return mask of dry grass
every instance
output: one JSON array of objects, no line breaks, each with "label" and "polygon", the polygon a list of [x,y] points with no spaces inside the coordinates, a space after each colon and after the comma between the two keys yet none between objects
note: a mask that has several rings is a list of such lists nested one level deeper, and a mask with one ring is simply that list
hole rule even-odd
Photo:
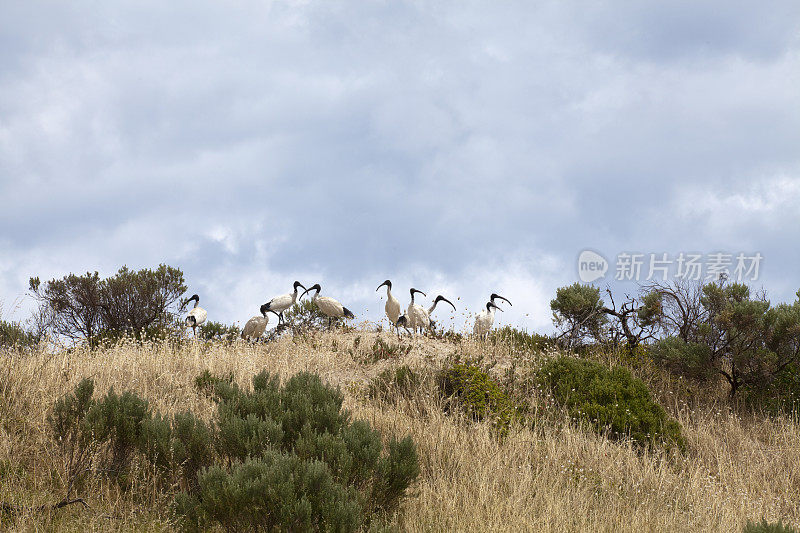
[{"label": "dry grass", "polygon": [[[683,425],[688,447],[685,457],[639,451],[624,444],[614,443],[562,420],[514,430],[500,443],[487,425],[442,414],[435,394],[422,394],[413,402],[380,403],[366,398],[365,384],[382,369],[402,362],[421,369],[432,369],[454,353],[497,361],[496,373],[537,364],[538,356],[518,357],[506,346],[486,346],[469,340],[456,344],[420,338],[400,359],[372,361],[369,356],[377,333],[357,331],[346,333],[319,333],[303,339],[285,338],[265,346],[188,343],[182,347],[121,345],[97,352],[79,350],[19,356],[0,352],[0,501],[27,508],[60,501],[65,485],[57,450],[47,430],[46,418],[56,398],[72,389],[83,376],[95,379],[97,396],[110,388],[135,391],[163,413],[190,410],[210,419],[213,405],[193,388],[193,378],[207,367],[214,373],[232,373],[240,384],[248,386],[251,376],[265,368],[286,377],[305,369],[344,389],[347,407],[355,417],[367,419],[386,434],[411,434],[418,446],[423,473],[395,520],[403,531],[522,531],[738,531],[751,518],[800,523],[800,428],[796,420],[743,417],[711,407],[691,409],[677,400],[667,406]],[[0,526],[7,529],[36,531],[87,530],[173,530],[167,511],[169,495],[157,491],[142,472],[142,482],[126,493],[98,478],[81,494],[92,508],[73,506],[51,512],[28,511],[17,517],[0,514]],[[380,336],[393,346],[397,340],[385,332]]]}]

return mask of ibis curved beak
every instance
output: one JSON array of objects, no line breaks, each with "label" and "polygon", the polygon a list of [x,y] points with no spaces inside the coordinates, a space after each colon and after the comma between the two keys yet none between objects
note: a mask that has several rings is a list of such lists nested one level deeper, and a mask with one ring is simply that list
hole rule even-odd
[{"label": "ibis curved beak", "polygon": [[450,304],[454,311],[456,311],[456,308],[452,302],[451,302],[447,299],[441,296],[438,299],[441,301],[448,302],[446,303]]},{"label": "ibis curved beak", "polygon": [[386,280],[380,285],[376,288],[376,293],[381,287],[386,286],[388,286],[390,290],[391,288],[391,282],[388,280]]},{"label": "ibis curved beak", "polygon": [[500,299],[504,301],[510,305],[514,305],[507,299],[497,294],[493,293],[490,298],[490,300]]},{"label": "ibis curved beak", "polygon": [[302,293],[298,299],[299,300],[307,293],[315,289],[318,293],[321,289],[320,284],[316,284],[308,288]]}]

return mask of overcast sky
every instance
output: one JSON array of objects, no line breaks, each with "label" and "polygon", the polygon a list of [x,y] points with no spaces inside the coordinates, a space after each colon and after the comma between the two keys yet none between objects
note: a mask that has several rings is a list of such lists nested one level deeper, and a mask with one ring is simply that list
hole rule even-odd
[{"label": "overcast sky", "polygon": [[451,298],[460,310],[453,324],[457,329],[496,291],[513,301],[501,320],[540,332],[551,328],[549,301],[558,287],[578,280],[577,256],[588,248],[613,261],[619,253],[762,253],[759,281],[774,301],[792,299],[800,284],[800,2],[776,2],[464,2],[246,2],[2,2],[0,18],[0,301],[6,317],[25,318],[30,302],[24,298],[29,276],[51,277],[96,270],[110,276],[122,265],[139,268],[165,263],[184,269],[190,293],[198,292],[211,320],[243,323],[270,297],[287,292],[295,278],[308,285],[317,283],[361,317],[379,319],[384,304],[375,288],[388,277],[405,304],[409,286]]}]

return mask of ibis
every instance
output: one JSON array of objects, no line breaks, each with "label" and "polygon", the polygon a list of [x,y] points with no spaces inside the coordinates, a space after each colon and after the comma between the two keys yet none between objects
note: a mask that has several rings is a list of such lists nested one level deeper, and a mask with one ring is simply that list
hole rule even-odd
[{"label": "ibis", "polygon": [[420,293],[424,296],[428,296],[424,292],[413,288],[410,289],[411,301],[405,314],[407,326],[410,326],[415,333],[419,327],[420,331],[423,327],[427,327],[429,320],[427,316],[426,311],[422,306],[414,302],[414,297],[415,293]]},{"label": "ibis", "polygon": [[301,295],[300,298],[314,289],[315,293],[312,297],[312,302],[315,302],[322,313],[329,318],[329,328],[331,327],[333,318],[355,318],[354,314],[335,299],[328,297],[320,297],[321,286],[318,283],[306,289]]},{"label": "ibis", "polygon": [[494,321],[494,310],[498,310],[502,312],[502,309],[500,308],[490,300],[486,305],[486,309],[477,315],[474,326],[474,334],[480,337],[486,337],[491,329]]},{"label": "ibis", "polygon": [[442,301],[446,302],[456,311],[454,304],[440,294],[435,299],[432,306],[426,311],[426,315],[425,328],[430,330],[434,330],[435,322],[429,318],[439,302]]},{"label": "ibis", "polygon": [[278,316],[274,311],[269,310],[267,303],[260,306],[261,316],[254,316],[247,321],[241,333],[241,337],[242,339],[254,341],[261,337],[265,330],[269,320],[267,314],[269,311]]},{"label": "ibis", "polygon": [[192,327],[195,338],[196,336],[196,330],[197,326],[201,325],[207,320],[207,311],[201,307],[199,307],[199,296],[194,293],[184,304],[184,306],[194,300],[195,303],[193,308],[189,311],[185,320],[185,325],[188,327]]},{"label": "ibis", "polygon": [[386,286],[387,296],[387,300],[385,306],[385,312],[392,326],[396,328],[397,326],[397,322],[401,314],[401,306],[399,301],[391,294],[392,284],[388,279],[376,288],[376,293],[381,287]]},{"label": "ibis", "polygon": [[293,292],[278,296],[271,299],[267,304],[267,310],[273,312],[278,315],[279,324],[284,321],[283,312],[295,304],[298,298],[298,287],[306,288],[299,281],[295,281],[293,285]]}]

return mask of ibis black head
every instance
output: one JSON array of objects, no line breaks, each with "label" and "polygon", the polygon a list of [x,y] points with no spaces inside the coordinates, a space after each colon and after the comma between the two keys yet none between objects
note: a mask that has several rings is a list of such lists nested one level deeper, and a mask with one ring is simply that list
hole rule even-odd
[{"label": "ibis black head", "polygon": [[260,311],[263,316],[266,317],[267,313],[269,310],[269,304],[264,304],[260,307]]},{"label": "ibis black head", "polygon": [[190,304],[188,303],[194,300],[199,304],[199,296],[196,294],[194,294],[188,299],[184,302],[183,306]]},{"label": "ibis black head", "polygon": [[414,293],[420,293],[424,295],[422,296],[428,296],[423,291],[415,289],[416,288],[412,288],[411,287],[410,292],[412,298],[414,297]]},{"label": "ibis black head", "polygon": [[487,311],[490,311],[492,307],[493,308],[501,312],[503,312],[503,310],[492,302],[493,301],[489,301],[488,303],[487,301],[486,307]]},{"label": "ibis black head", "polygon": [[377,287],[376,292],[382,287],[385,286],[387,286],[390,291],[392,287],[392,285],[391,281],[387,279],[382,284]]},{"label": "ibis black head", "polygon": [[318,295],[321,290],[321,287],[318,283],[308,288],[301,294],[299,299],[303,299],[301,298],[307,293],[315,289]]},{"label": "ibis black head", "polygon": [[407,316],[403,315],[398,318],[396,325],[398,327],[406,327],[408,323]]},{"label": "ibis black head", "polygon": [[298,281],[295,281],[293,284],[293,288],[296,293],[298,287],[301,287],[305,289],[305,286]]},{"label": "ibis black head", "polygon": [[452,302],[440,295],[435,299],[434,304],[439,302],[442,301],[446,302],[449,303],[455,312],[456,309]]},{"label": "ibis black head", "polygon": [[493,293],[490,298],[490,301],[494,302],[495,299],[500,299],[504,301],[510,305],[512,305],[510,301],[507,299],[495,293]]}]

